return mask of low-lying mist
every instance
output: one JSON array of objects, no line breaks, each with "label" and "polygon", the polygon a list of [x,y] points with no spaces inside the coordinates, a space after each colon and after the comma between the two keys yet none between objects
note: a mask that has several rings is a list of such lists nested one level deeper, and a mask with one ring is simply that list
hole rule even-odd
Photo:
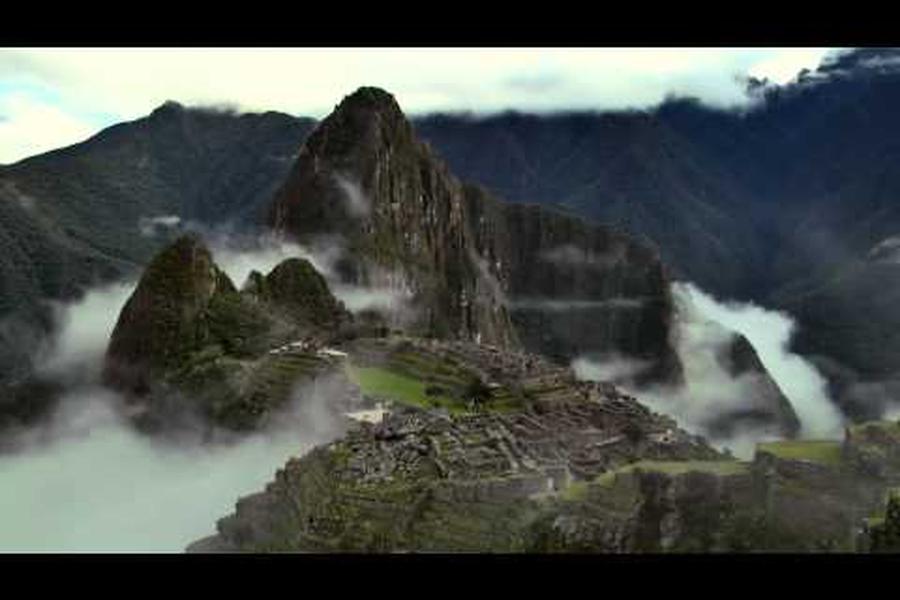
[{"label": "low-lying mist", "polygon": [[[327,407],[331,395],[321,381],[315,390],[296,390],[294,403],[281,412],[267,430],[227,444],[201,444],[198,439],[161,440],[138,433],[123,415],[121,397],[99,385],[103,356],[118,315],[136,285],[135,280],[94,288],[76,302],[56,306],[56,331],[35,357],[36,371],[64,383],[66,391],[53,415],[30,430],[15,432],[15,452],[0,454],[0,551],[182,551],[187,544],[215,532],[215,520],[233,511],[238,497],[261,490],[287,460],[339,434],[343,424]],[[242,282],[253,268],[265,273],[286,257],[310,255],[300,246],[273,241],[247,248],[229,246],[223,239],[211,242],[214,259],[237,282]]]},{"label": "low-lying mist", "polygon": [[[322,428],[322,419],[315,419],[304,428],[280,429],[247,437],[234,444],[204,445],[190,442],[172,446],[137,433],[116,409],[119,399],[107,390],[88,386],[65,396],[51,424],[44,425],[21,453],[0,457],[0,551],[70,551],[181,552],[190,543],[215,532],[215,520],[232,512],[238,497],[260,491],[290,456],[296,456],[336,435],[338,430]],[[305,398],[312,403],[328,401],[323,397]]]},{"label": "low-lying mist", "polygon": [[828,393],[827,381],[809,361],[790,351],[790,342],[796,326],[794,321],[787,313],[765,309],[751,303],[721,303],[690,283],[676,283],[672,290],[685,301],[693,304],[703,316],[745,336],[755,348],[763,364],[790,401],[801,422],[801,436],[806,437],[839,437],[842,430],[842,417]]},{"label": "low-lying mist", "polygon": [[732,376],[716,358],[732,339],[732,331],[742,334],[750,341],[766,369],[792,405],[801,423],[800,438],[840,438],[843,419],[829,396],[825,378],[805,359],[789,351],[789,342],[794,330],[794,321],[789,315],[750,304],[721,302],[689,283],[674,283],[672,290],[677,309],[674,338],[677,351],[684,367],[685,385],[677,388],[657,386],[639,388],[628,385],[628,380],[643,369],[644,363],[616,355],[601,359],[580,358],[572,363],[576,373],[582,378],[614,381],[656,411],[673,416],[684,429],[706,436],[716,446],[728,449],[741,458],[751,458],[756,443],[778,438],[772,427],[743,425],[723,437],[710,427],[720,419],[741,410],[753,409],[761,399],[763,380],[753,372]]}]

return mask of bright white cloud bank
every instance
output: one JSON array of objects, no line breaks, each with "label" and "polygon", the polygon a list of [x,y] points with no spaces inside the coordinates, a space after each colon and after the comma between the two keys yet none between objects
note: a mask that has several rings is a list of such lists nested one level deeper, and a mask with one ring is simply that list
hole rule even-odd
[{"label": "bright white cloud bank", "polygon": [[0,164],[13,162],[25,157],[49,151],[58,147],[83,141],[97,132],[98,128],[70,113],[61,107],[31,98],[25,94],[18,93],[4,94],[0,91]]},{"label": "bright white cloud bank", "polygon": [[[328,394],[303,395],[278,419],[279,427],[230,445],[203,446],[193,441],[175,445],[138,434],[117,410],[122,399],[97,385],[104,352],[119,314],[134,288],[136,282],[125,282],[92,289],[81,300],[56,307],[57,332],[38,359],[40,371],[67,382],[67,393],[50,423],[18,435],[22,450],[0,455],[0,552],[100,552],[105,551],[180,552],[190,543],[215,532],[215,520],[232,512],[238,497],[260,491],[289,457],[301,455],[315,444],[328,440],[339,432],[339,425],[326,406]],[[266,273],[284,258],[305,254],[302,248],[269,240],[260,247],[242,251],[228,247],[224,238],[212,239],[214,257],[230,276],[241,282],[253,268]]]},{"label": "bright white cloud bank", "polygon": [[[190,543],[214,533],[216,520],[232,512],[239,497],[262,490],[286,460],[338,435],[342,426],[329,406],[327,381],[312,394],[298,392],[292,405],[274,420],[278,426],[230,445],[204,446],[192,441],[179,444],[159,442],[136,432],[120,415],[121,398],[97,384],[110,334],[136,283],[131,281],[94,288],[78,301],[56,306],[57,332],[37,358],[40,372],[67,382],[67,393],[49,424],[19,434],[20,451],[0,455],[0,552],[33,551],[111,552],[115,551],[180,552]],[[206,237],[217,263],[240,286],[253,269],[266,274],[283,259],[305,256],[327,276],[336,248],[319,248],[317,252],[272,238],[263,238],[250,248],[232,244],[224,233],[207,232]],[[341,285],[335,292],[351,309],[403,307],[393,291]]]},{"label": "bright white cloud bank", "polygon": [[[708,425],[741,409],[752,408],[764,384],[756,374],[748,373],[734,378],[719,362],[716,355],[726,350],[731,341],[732,331],[743,334],[753,346],[766,369],[790,402],[801,424],[800,436],[804,438],[841,438],[843,419],[829,396],[826,381],[813,365],[788,349],[795,323],[788,314],[763,308],[751,303],[720,302],[690,283],[673,283],[672,291],[677,306],[676,331],[676,348],[684,366],[685,386],[676,388],[654,386],[641,389],[631,389],[627,383],[621,386],[656,411],[671,415],[686,429],[706,436],[717,446],[729,449],[742,458],[751,459],[757,442],[779,438],[778,434],[767,427],[739,427],[725,438],[717,437]],[[573,364],[578,375],[586,379],[608,380],[627,379],[646,365],[614,355],[605,360],[576,359]]]},{"label": "bright white cloud bank", "polygon": [[[671,93],[696,95],[712,105],[731,106],[746,102],[738,76],[767,76],[775,82],[789,81],[801,68],[815,68],[828,50],[819,48],[699,49],[526,49],[431,48],[317,49],[181,49],[167,48],[145,49],[3,49],[0,58],[0,162],[10,162],[51,147],[79,142],[87,132],[118,121],[139,118],[170,98],[186,104],[228,104],[247,111],[272,110],[322,118],[347,94],[362,85],[377,85],[394,93],[404,110],[414,115],[438,110],[487,112],[508,109],[531,111],[619,109],[654,105]],[[24,91],[55,99],[52,105],[8,107],[9,95]],[[37,118],[36,110],[51,111],[52,117]]]},{"label": "bright white cloud bank", "polygon": [[745,336],[755,348],[761,361],[790,401],[801,422],[803,437],[840,437],[842,429],[842,419],[838,410],[829,397],[826,380],[811,363],[788,349],[796,325],[788,314],[763,308],[751,303],[719,302],[693,285],[679,283],[675,285],[676,295],[692,303],[703,316]]},{"label": "bright white cloud bank", "polygon": [[0,552],[35,551],[68,552],[180,552],[190,543],[215,532],[215,520],[232,512],[237,498],[261,490],[290,456],[298,455],[326,437],[310,430],[282,431],[272,435],[251,437],[236,445],[213,447],[189,446],[168,448],[136,433],[114,413],[115,397],[107,391],[91,388],[66,397],[67,413],[59,416],[53,442],[12,457],[0,457]]}]

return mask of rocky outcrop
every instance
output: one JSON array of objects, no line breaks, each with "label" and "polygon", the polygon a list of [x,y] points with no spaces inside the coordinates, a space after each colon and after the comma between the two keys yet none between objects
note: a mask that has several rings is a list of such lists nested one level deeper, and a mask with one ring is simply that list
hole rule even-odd
[{"label": "rocky outcrop", "polygon": [[418,140],[393,97],[376,88],[363,88],[346,98],[308,138],[288,179],[275,198],[269,220],[274,229],[309,243],[326,236],[342,245],[345,257],[337,266],[345,280],[409,291],[419,312],[412,332],[425,335],[478,341],[508,348],[519,345],[566,361],[581,353],[613,349],[653,362],[648,378],[677,380],[681,370],[668,338],[672,308],[664,269],[654,249],[632,238],[542,209],[499,202],[479,188],[460,183],[426,145]]},{"label": "rocky outcrop", "polygon": [[323,373],[336,370],[335,357],[319,352],[319,347],[339,337],[353,319],[330,292],[324,280],[306,260],[288,258],[267,275],[252,274],[244,290],[239,293],[226,274],[216,266],[208,249],[196,235],[185,235],[163,250],[150,264],[121,313],[110,340],[103,375],[105,383],[125,393],[132,402],[141,425],[157,429],[180,419],[198,417],[210,423],[232,429],[249,429],[258,426],[274,410],[285,404],[304,381],[311,381]]},{"label": "rocky outcrop", "polygon": [[559,497],[604,474],[640,461],[735,462],[679,428],[671,419],[653,412],[609,385],[576,381],[572,372],[535,357],[499,352],[490,360],[491,348],[473,343],[407,339],[365,342],[367,347],[351,346],[351,361],[396,369],[397,355],[419,365],[422,373],[439,358],[445,374],[463,368],[476,373],[484,368],[496,397],[515,390],[523,401],[492,402],[463,410],[420,409],[406,403],[396,404],[380,422],[360,424],[339,441],[317,448],[304,458],[291,460],[264,492],[240,500],[235,514],[219,521],[218,534],[191,547],[196,551],[256,550],[269,551],[511,551],[541,550],[542,524]]},{"label": "rocky outcrop", "polygon": [[208,332],[203,316],[215,298],[235,294],[236,290],[227,275],[216,267],[209,251],[196,236],[188,235],[179,239],[160,253],[147,268],[139,284],[123,308],[110,340],[107,356],[107,366],[104,378],[115,387],[139,391],[148,387],[155,376],[184,362],[186,357],[206,344]]},{"label": "rocky outcrop", "polygon": [[869,549],[873,552],[895,553],[900,552],[900,488],[896,488],[889,491],[884,511],[884,516],[873,519],[868,523],[867,532],[869,540]]},{"label": "rocky outcrop", "polygon": [[36,349],[52,333],[54,313],[45,301],[73,302],[95,285],[138,276],[156,253],[173,240],[182,222],[202,223],[206,227],[226,226],[234,233],[257,230],[274,191],[286,175],[306,134],[313,129],[314,121],[280,113],[244,114],[205,108],[190,108],[169,102],[143,119],[112,125],[83,142],[0,167],[0,397],[5,383],[16,383],[31,373]]},{"label": "rocky outcrop", "polygon": [[752,476],[747,464],[734,461],[648,461],[644,460],[610,472],[595,480],[577,485],[553,500],[552,507],[535,526],[533,552],[700,552],[733,551],[737,549],[736,540],[741,537],[742,513],[745,507],[752,504],[755,493]]},{"label": "rocky outcrop", "polygon": [[415,139],[412,130],[392,96],[373,88],[364,88],[349,97],[317,128],[304,146],[291,173],[273,204],[271,223],[281,231],[303,239],[335,235],[346,248],[345,260],[340,264],[343,277],[356,283],[385,286],[413,293],[419,311],[418,329],[442,337],[477,338],[506,347],[515,345],[517,341],[492,271],[479,269],[464,213],[462,185],[436,160],[426,146]]},{"label": "rocky outcrop", "polygon": [[725,404],[739,407],[722,415],[713,422],[708,424],[710,432],[722,437],[729,437],[741,429],[760,431],[767,429],[780,436],[790,438],[794,437],[799,433],[801,424],[793,406],[764,366],[754,348],[746,337],[738,333],[732,333],[730,342],[720,349],[716,359],[729,376],[744,383],[739,390],[746,397],[739,399],[733,399]]},{"label": "rocky outcrop", "polygon": [[[897,423],[876,422],[848,430],[845,440],[794,440],[760,444],[752,462],[739,461],[710,447],[703,439],[679,429],[674,420],[651,411],[609,383],[578,381],[571,370],[536,356],[469,342],[393,336],[357,340],[346,345],[349,369],[365,400],[379,388],[386,414],[353,426],[344,437],[289,461],[264,491],[239,500],[235,513],[218,521],[217,534],[189,546],[192,552],[273,551],[354,552],[812,552],[868,550],[879,535],[879,522],[865,517],[882,508],[885,489],[900,484]],[[472,376],[485,382],[490,398],[477,405],[452,390]],[[435,387],[446,397],[433,403],[427,398]],[[752,360],[745,355],[733,368],[752,367]],[[861,453],[880,460],[878,468],[859,458]],[[386,377],[392,383],[387,389],[376,384]]]},{"label": "rocky outcrop", "polygon": [[[610,403],[552,403],[533,413],[483,414],[448,419],[421,411],[397,411],[379,425],[357,429],[340,442],[317,449],[302,459],[290,461],[264,493],[241,500],[235,515],[220,521],[217,541],[206,540],[205,549],[348,551],[524,551],[534,546],[532,529],[545,509],[548,497],[571,486],[573,477],[592,476],[642,455],[714,458],[717,453],[679,431],[669,443],[657,440],[667,426],[625,399],[609,399]],[[621,411],[632,409],[638,417],[632,421],[639,430],[629,434]]]},{"label": "rocky outcrop", "polygon": [[900,483],[900,424],[888,421],[873,421],[849,426],[845,433],[844,454],[846,459],[856,471],[895,485]]},{"label": "rocky outcrop", "polygon": [[333,296],[324,277],[317,271],[308,260],[301,258],[290,258],[276,265],[268,275],[263,276],[256,271],[252,271],[243,289],[246,293],[270,312],[279,315],[296,324],[301,324],[311,329],[336,330],[349,320],[347,312],[342,303]]},{"label": "rocky outcrop", "polygon": [[858,471],[846,457],[847,441],[793,441],[762,444],[752,462],[739,462],[714,451],[609,387],[586,400],[558,400],[542,403],[539,410],[446,417],[432,411],[402,410],[389,414],[381,424],[360,427],[338,441],[289,462],[263,492],[239,500],[235,513],[219,521],[217,534],[191,545],[189,551],[334,551],[663,552],[810,552],[887,551],[895,541],[896,499],[884,500],[888,483]]}]

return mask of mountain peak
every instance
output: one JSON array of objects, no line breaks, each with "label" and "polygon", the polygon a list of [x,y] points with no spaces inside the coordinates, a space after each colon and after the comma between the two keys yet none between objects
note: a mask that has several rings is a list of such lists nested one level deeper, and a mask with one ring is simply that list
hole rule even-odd
[{"label": "mountain peak", "polygon": [[383,89],[372,87],[362,87],[344,98],[334,111],[310,137],[307,143],[310,149],[322,156],[337,157],[360,153],[364,155],[387,146],[403,145],[412,142],[414,138],[412,128],[395,98]]},{"label": "mountain peak", "polygon": [[[417,135],[391,94],[376,88],[362,88],[345,98],[309,138],[297,157],[294,168],[273,201],[268,221],[277,231],[304,243],[324,236],[341,241],[345,278],[353,283],[388,289],[404,300],[403,309],[389,310],[388,318],[402,323],[405,330],[438,338],[469,340],[504,348],[518,348],[523,344],[509,311],[517,309],[507,296],[589,298],[598,302],[597,312],[578,311],[569,322],[556,321],[548,327],[543,307],[521,314],[521,328],[530,347],[567,361],[575,355],[613,345],[629,355],[652,356],[655,362],[647,377],[674,381],[680,377],[680,364],[667,340],[671,302],[664,270],[655,253],[624,237],[575,219],[525,207],[501,204],[482,189],[462,183]],[[607,256],[621,251],[628,255],[609,277],[596,277],[596,268],[570,263],[562,276],[551,257],[574,244],[583,252]],[[639,294],[638,308],[625,317],[616,314],[615,333],[605,325],[611,320],[603,300]],[[552,331],[585,331],[577,342],[557,336]]]},{"label": "mountain peak", "polygon": [[163,117],[181,114],[186,110],[184,105],[174,100],[166,100],[164,103],[152,111],[150,117]]},{"label": "mountain peak", "polygon": [[120,313],[107,350],[104,380],[115,388],[136,390],[143,389],[153,371],[176,365],[202,342],[195,322],[217,293],[236,291],[228,276],[216,267],[210,252],[199,236],[189,233],[182,236],[158,253],[145,270],[136,288]]},{"label": "mountain peak", "polygon": [[359,88],[354,92],[344,97],[334,112],[339,113],[349,111],[355,112],[360,111],[373,112],[395,116],[403,117],[403,113],[394,96],[380,87],[365,86]]}]

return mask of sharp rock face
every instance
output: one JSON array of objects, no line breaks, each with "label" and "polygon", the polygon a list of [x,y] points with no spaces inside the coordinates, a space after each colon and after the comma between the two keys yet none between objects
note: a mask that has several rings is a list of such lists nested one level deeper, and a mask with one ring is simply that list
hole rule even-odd
[{"label": "sharp rock face", "polygon": [[[324,235],[341,242],[345,254],[340,266],[343,277],[358,283],[391,286],[411,293],[418,313],[413,333],[468,340],[510,348],[522,345],[565,362],[584,352],[617,350],[653,362],[648,378],[679,380],[680,366],[668,338],[672,306],[666,273],[656,251],[648,245],[614,231],[532,206],[512,205],[496,200],[481,188],[461,183],[416,135],[391,94],[375,88],[363,88],[345,98],[308,138],[288,179],[276,195],[268,221],[278,231],[306,242]],[[564,310],[566,302],[579,310]]]}]

